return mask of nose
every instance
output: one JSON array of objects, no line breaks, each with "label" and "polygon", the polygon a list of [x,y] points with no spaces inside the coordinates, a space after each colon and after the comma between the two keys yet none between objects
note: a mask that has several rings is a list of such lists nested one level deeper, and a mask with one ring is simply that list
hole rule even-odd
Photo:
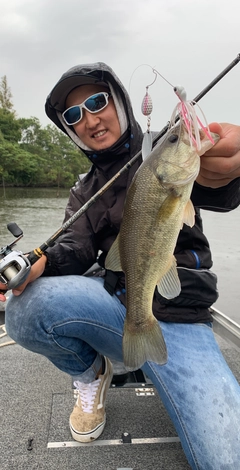
[{"label": "nose", "polygon": [[86,110],[84,110],[84,114],[83,118],[87,127],[90,128],[94,128],[99,124],[100,120],[99,114],[97,113],[93,114],[89,112]]}]

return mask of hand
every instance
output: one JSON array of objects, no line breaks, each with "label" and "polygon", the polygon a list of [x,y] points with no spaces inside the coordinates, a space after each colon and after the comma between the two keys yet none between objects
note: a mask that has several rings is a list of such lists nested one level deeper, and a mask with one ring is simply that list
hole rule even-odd
[{"label": "hand", "polygon": [[[23,292],[27,285],[35,280],[43,274],[46,265],[47,259],[46,255],[42,255],[42,256],[37,262],[32,265],[30,272],[25,282],[16,288],[12,290],[13,295],[18,296]],[[2,294],[0,294],[0,301],[4,302],[5,300],[6,302],[6,296]],[[2,290],[6,290],[6,285],[1,283],[0,284],[0,291]]]},{"label": "hand", "polygon": [[[6,296],[4,294],[0,293],[0,302],[5,302],[6,300]],[[0,292],[6,290],[6,288],[5,284],[0,283]]]},{"label": "hand", "polygon": [[219,124],[215,122],[209,125],[210,131],[219,134],[220,138],[219,142],[202,156],[201,157],[201,166],[197,181],[200,185],[216,188],[227,185],[232,180],[240,176],[240,126],[227,123],[223,123]]}]

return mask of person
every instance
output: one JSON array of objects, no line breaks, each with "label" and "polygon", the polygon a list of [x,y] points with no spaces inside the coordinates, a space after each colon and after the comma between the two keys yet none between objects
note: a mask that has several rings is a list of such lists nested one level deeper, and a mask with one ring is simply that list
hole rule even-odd
[{"label": "person", "polygon": [[[70,417],[70,430],[74,439],[81,442],[89,442],[99,437],[104,428],[106,419],[105,403],[113,372],[111,360],[122,361],[122,339],[125,314],[125,286],[123,273],[114,274],[104,268],[104,260],[120,229],[123,206],[130,183],[141,162],[140,157],[127,173],[121,175],[105,194],[91,206],[55,243],[32,267],[28,279],[11,293],[6,309],[6,327],[10,336],[25,348],[45,356],[58,368],[72,376],[78,396],[76,404]],[[240,460],[239,430],[240,426],[240,387],[225,361],[214,338],[209,307],[218,299],[216,277],[211,270],[212,262],[209,244],[203,232],[200,208],[223,212],[232,210],[240,204],[240,125],[212,123],[209,128],[220,135],[220,141],[201,158],[201,168],[191,196],[196,212],[195,226],[191,228],[184,225],[180,232],[175,251],[182,291],[176,299],[165,300],[156,290],[153,301],[153,312],[160,323],[168,350],[168,362],[162,366],[149,361],[141,368],[154,384],[172,420],[191,468],[205,470],[238,469]],[[134,116],[129,96],[119,79],[108,65],[101,63],[76,66],[64,73],[46,99],[46,114],[88,157],[92,165],[86,176],[79,179],[71,190],[65,214],[64,222],[82,206],[141,149],[143,133]],[[83,276],[97,260],[102,269],[97,275]]]}]

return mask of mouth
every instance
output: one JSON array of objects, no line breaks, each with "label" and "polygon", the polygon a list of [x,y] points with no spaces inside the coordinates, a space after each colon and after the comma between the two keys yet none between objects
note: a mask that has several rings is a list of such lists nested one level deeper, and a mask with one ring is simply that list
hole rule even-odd
[{"label": "mouth", "polygon": [[107,131],[106,130],[102,130],[92,135],[93,138],[97,138],[101,137],[107,133]]}]

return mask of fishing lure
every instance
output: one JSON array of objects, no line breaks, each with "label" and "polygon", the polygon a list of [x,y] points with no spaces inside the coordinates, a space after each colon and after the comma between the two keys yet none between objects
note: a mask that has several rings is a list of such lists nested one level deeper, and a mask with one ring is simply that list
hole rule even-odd
[{"label": "fishing lure", "polygon": [[[180,102],[174,108],[170,121],[170,127],[175,125],[175,124],[179,117],[181,123],[183,123],[187,131],[191,146],[195,146],[197,150],[201,150],[201,130],[214,145],[214,142],[211,136],[206,118],[203,112],[195,101],[188,101],[185,89],[181,86],[174,86],[162,75],[154,68],[151,67],[152,71],[155,75],[154,81],[150,84],[146,86],[146,92],[142,102],[141,109],[144,116],[147,116],[147,130],[144,136],[142,146],[142,156],[144,160],[152,149],[152,135],[150,129],[151,115],[153,108],[152,100],[148,92],[148,88],[155,83],[158,75],[166,81],[173,89]],[[196,108],[200,111],[204,124],[197,114]]]},{"label": "fishing lure", "polygon": [[146,86],[146,92],[142,102],[141,109],[143,115],[148,117],[147,118],[147,130],[144,136],[142,144],[142,156],[143,160],[151,153],[153,141],[152,143],[152,134],[150,129],[151,119],[151,114],[153,110],[153,104],[152,99],[148,92],[149,87],[153,85],[155,82],[157,78],[157,73],[154,68],[152,70],[155,75],[153,82]]},{"label": "fishing lure", "polygon": [[[172,88],[180,101],[174,109],[170,120],[170,124],[174,125],[178,114],[181,121],[182,120],[187,130],[191,146],[195,146],[197,150],[201,150],[201,145],[200,128],[213,144],[214,144],[208,125],[206,118],[203,112],[196,102],[187,100],[187,95],[184,87],[180,86],[176,86]],[[201,113],[204,121],[204,125],[198,116],[195,109],[196,106]]]},{"label": "fishing lure", "polygon": [[143,160],[151,153],[152,147],[152,136],[150,128],[151,120],[151,115],[153,108],[152,98],[151,97],[148,92],[148,89],[150,85],[149,85],[147,86],[146,87],[146,92],[142,102],[141,109],[143,115],[148,117],[147,118],[147,130],[145,134],[144,135],[142,145],[142,156]]}]

